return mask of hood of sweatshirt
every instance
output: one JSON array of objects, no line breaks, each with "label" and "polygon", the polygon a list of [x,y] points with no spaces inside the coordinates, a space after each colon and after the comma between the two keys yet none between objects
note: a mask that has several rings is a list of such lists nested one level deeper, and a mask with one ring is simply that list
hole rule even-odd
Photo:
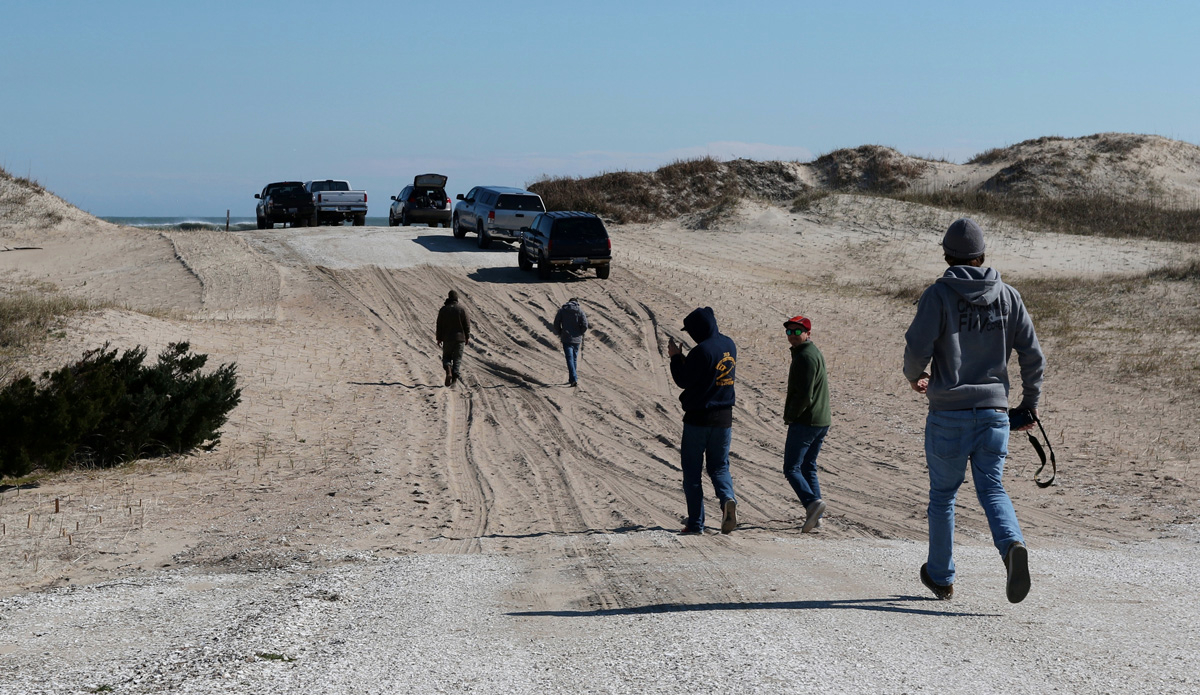
[{"label": "hood of sweatshirt", "polygon": [[936,281],[952,289],[966,300],[969,304],[983,306],[989,305],[996,301],[1000,294],[1003,285],[999,273],[992,268],[978,268],[973,266],[957,265],[948,268],[943,276]]},{"label": "hood of sweatshirt", "polygon": [[711,337],[717,333],[717,325],[714,313],[710,306],[694,309],[684,320],[683,328],[697,344]]}]

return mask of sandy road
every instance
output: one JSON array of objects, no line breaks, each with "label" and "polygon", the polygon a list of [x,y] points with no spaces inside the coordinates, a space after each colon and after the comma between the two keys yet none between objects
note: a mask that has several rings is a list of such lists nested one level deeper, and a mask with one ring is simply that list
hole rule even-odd
[{"label": "sandy road", "polygon": [[[1175,610],[1172,597],[1197,605],[1188,579],[1196,574],[1193,487],[1159,473],[1144,489],[1113,461],[1096,460],[1047,492],[1032,486],[1029,452],[1013,452],[1008,483],[1034,553],[1035,593],[1017,608],[1003,602],[998,561],[969,492],[960,510],[961,600],[929,602],[914,575],[922,555],[924,475],[920,444],[923,406],[898,377],[899,341],[911,311],[877,286],[928,277],[937,266],[910,249],[934,235],[904,219],[905,211],[834,208],[817,219],[757,208],[731,229],[700,233],[670,225],[613,229],[616,265],[609,281],[565,274],[546,284],[517,269],[513,253],[430,229],[326,228],[247,233],[222,256],[217,246],[176,244],[197,278],[232,277],[208,269],[271,265],[279,286],[244,294],[272,311],[238,308],[234,289],[206,297],[216,316],[257,317],[257,322],[207,321],[191,326],[204,349],[241,364],[248,395],[223,449],[171,480],[160,526],[128,528],[121,544],[59,557],[83,581],[126,580],[10,597],[0,604],[0,671],[33,692],[63,692],[110,683],[125,692],[257,692],[303,686],[319,692],[394,692],[402,682],[438,692],[542,692],[570,686],[596,692],[675,692],[683,681],[705,692],[727,691],[732,678],[756,692],[812,692],[836,682],[849,691],[948,692],[1043,689],[1187,692],[1195,612]],[[689,309],[709,304],[741,349],[732,461],[743,526],[733,535],[679,538],[678,402],[666,368],[665,343]],[[798,534],[802,512],[781,475],[785,357],[778,322],[799,311],[813,317],[833,375],[835,426],[821,460],[830,513],[820,534]],[[432,318],[450,288],[458,289],[475,321],[464,388],[443,389]],[[1101,401],[1057,398],[1046,403],[1064,429],[1060,459],[1103,450],[1103,432],[1121,419]],[[594,326],[582,356],[580,389],[565,388],[565,365],[549,325],[556,307],[579,296]],[[1073,249],[1061,266],[1036,272],[1088,272],[1105,257],[1125,266],[1148,262],[1134,250],[1054,238]],[[1066,364],[1047,384],[1105,393],[1106,375]],[[1002,268],[1038,244],[1017,232],[998,240],[995,263]],[[123,495],[162,481],[127,473]],[[1152,395],[1146,422],[1168,410],[1169,397]],[[28,566],[14,561],[7,571],[20,582]],[[123,640],[131,630],[149,635],[135,645]],[[1127,643],[1142,645],[1126,664]],[[258,653],[298,658],[279,663]]]}]

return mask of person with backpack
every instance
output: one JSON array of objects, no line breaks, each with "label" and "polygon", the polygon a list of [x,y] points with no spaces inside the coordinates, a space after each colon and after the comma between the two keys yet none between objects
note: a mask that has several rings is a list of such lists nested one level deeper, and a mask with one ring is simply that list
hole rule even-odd
[{"label": "person with backpack", "polygon": [[460,369],[464,348],[470,338],[470,321],[466,309],[459,304],[458,292],[450,290],[446,299],[437,316],[435,340],[442,349],[442,362],[445,373],[444,385],[448,387],[461,378]]},{"label": "person with backpack", "polygon": [[737,528],[736,500],[729,468],[732,416],[734,405],[737,349],[733,340],[718,332],[714,312],[710,307],[696,308],[684,319],[683,329],[697,344],[685,355],[672,336],[667,346],[671,375],[676,385],[684,389],[679,397],[683,408],[683,431],[680,450],[683,485],[687,508],[687,519],[681,535],[703,534],[705,517],[702,473],[707,461],[707,471],[722,509],[721,533],[728,534]]},{"label": "person with backpack", "polygon": [[586,315],[580,305],[578,298],[571,298],[559,308],[553,322],[553,329],[560,338],[566,360],[570,387],[578,387],[577,368],[577,361],[582,350],[584,333],[590,328]]},{"label": "person with backpack", "polygon": [[[927,396],[929,407],[925,431],[925,449],[930,485],[928,509],[929,543],[927,562],[920,567],[919,579],[939,600],[953,597],[955,573],[953,554],[955,499],[969,461],[976,493],[988,521],[993,541],[1006,567],[1006,595],[1011,604],[1022,601],[1031,589],[1027,550],[1014,507],[1001,482],[1010,432],[1008,359],[1016,349],[1023,391],[1020,406],[1036,415],[1046,362],[1029,315],[1018,291],[1003,282],[996,270],[985,266],[985,244],[982,230],[974,221],[963,217],[950,225],[941,243],[948,268],[919,298],[915,317],[905,335],[903,372],[913,390]],[[1031,429],[1034,421],[1016,429]]]}]

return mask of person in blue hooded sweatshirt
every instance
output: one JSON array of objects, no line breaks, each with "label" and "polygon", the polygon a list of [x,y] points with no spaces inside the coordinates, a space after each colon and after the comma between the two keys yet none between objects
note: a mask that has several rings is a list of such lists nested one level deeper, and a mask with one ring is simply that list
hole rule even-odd
[{"label": "person in blue hooded sweatshirt", "polygon": [[[1014,604],[1024,599],[1031,588],[1027,551],[1012,502],[1001,482],[1010,432],[1008,358],[1016,349],[1023,391],[1019,407],[1030,409],[1036,419],[1045,363],[1031,320],[1018,291],[1003,282],[996,270],[985,266],[984,233],[974,221],[964,217],[952,223],[941,241],[948,270],[920,296],[914,319],[907,332],[902,370],[912,389],[927,396],[929,407],[925,432],[925,448],[930,484],[928,509],[929,543],[927,562],[920,567],[919,580],[941,600],[953,596],[955,573],[953,554],[955,498],[969,461],[978,499],[987,517],[993,540],[1007,570],[1006,596]],[[1018,430],[1033,428],[1033,422]]]},{"label": "person in blue hooded sweatshirt", "polygon": [[675,384],[684,390],[679,396],[684,412],[680,455],[688,517],[681,534],[699,534],[703,532],[705,517],[702,474],[707,461],[707,471],[722,509],[721,533],[728,534],[737,528],[736,503],[729,467],[729,451],[731,440],[732,411],[735,403],[735,390],[737,349],[734,341],[719,332],[713,310],[709,307],[696,308],[684,319],[683,330],[697,343],[685,356],[681,346],[671,338],[668,344],[671,374]]}]

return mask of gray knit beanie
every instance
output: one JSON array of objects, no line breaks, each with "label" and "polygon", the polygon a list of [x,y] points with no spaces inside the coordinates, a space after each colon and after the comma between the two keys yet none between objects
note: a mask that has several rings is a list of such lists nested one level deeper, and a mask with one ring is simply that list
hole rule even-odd
[{"label": "gray knit beanie", "polygon": [[945,254],[953,258],[967,260],[976,258],[983,255],[985,251],[985,244],[981,228],[972,220],[968,218],[960,218],[950,225],[943,239],[942,244]]}]

